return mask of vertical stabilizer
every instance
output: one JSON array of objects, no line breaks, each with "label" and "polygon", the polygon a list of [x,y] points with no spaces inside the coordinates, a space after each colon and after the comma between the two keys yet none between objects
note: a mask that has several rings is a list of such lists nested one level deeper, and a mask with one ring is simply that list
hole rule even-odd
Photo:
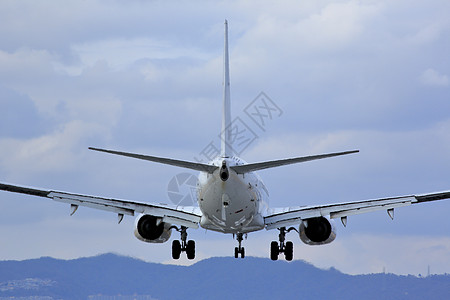
[{"label": "vertical stabilizer", "polygon": [[229,66],[228,43],[228,24],[226,19],[225,22],[225,26],[224,49],[224,73],[223,84],[224,90],[223,97],[222,120],[221,143],[221,157],[228,157],[232,156],[232,149],[230,145],[231,140],[230,137],[230,130],[226,128],[230,125],[231,120],[230,97],[230,89]]}]

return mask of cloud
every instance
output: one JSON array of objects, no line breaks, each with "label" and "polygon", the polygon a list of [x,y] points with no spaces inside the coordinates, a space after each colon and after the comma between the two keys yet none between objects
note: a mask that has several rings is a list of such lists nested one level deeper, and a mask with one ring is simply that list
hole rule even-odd
[{"label": "cloud", "polygon": [[434,42],[438,40],[441,36],[442,32],[445,28],[445,24],[435,23],[430,23],[419,29],[413,36],[408,38],[412,43],[423,44],[429,44]]},{"label": "cloud", "polygon": [[203,60],[211,56],[206,53],[202,53],[202,49],[194,49],[184,48],[171,44],[166,40],[157,40],[149,38],[139,37],[141,38],[133,38],[129,39],[119,38],[103,40],[87,43],[71,45],[72,50],[80,59],[84,66],[91,66],[100,60],[105,60],[113,70],[128,68],[140,60],[144,59],[155,60],[163,60],[167,62],[176,61],[180,58],[195,60]]},{"label": "cloud", "polygon": [[1,155],[0,164],[3,171],[8,171],[10,175],[16,173],[41,174],[51,170],[59,170],[73,167],[81,157],[77,153],[76,147],[84,140],[89,139],[90,136],[97,135],[101,132],[105,132],[103,128],[99,127],[94,124],[90,124],[74,121],[60,128],[54,132],[30,139],[19,139],[5,138],[0,140],[0,148]]},{"label": "cloud", "polygon": [[29,138],[43,134],[51,127],[52,123],[47,119],[40,116],[32,100],[26,95],[16,91],[14,89],[6,87],[0,84],[0,105],[6,112],[0,119],[0,138],[10,137]]},{"label": "cloud", "polygon": [[431,68],[430,68],[426,70],[425,70],[420,77],[420,79],[421,83],[428,86],[445,87],[446,87],[450,85],[450,80],[448,76],[447,75],[441,74],[437,71]]},{"label": "cloud", "polygon": [[0,48],[0,78],[4,84],[15,86],[22,89],[28,85],[42,83],[48,78],[52,77],[53,68],[51,67],[51,63],[54,59],[54,55],[50,54],[49,51],[40,49],[34,49],[26,47],[23,47],[12,52],[7,52]]}]

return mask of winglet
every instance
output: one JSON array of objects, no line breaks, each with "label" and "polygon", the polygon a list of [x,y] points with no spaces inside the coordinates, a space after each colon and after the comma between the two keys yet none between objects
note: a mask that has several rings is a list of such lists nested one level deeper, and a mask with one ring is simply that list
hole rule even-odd
[{"label": "winglet", "polygon": [[223,84],[224,88],[223,95],[222,121],[221,142],[221,157],[228,157],[232,156],[232,150],[230,146],[230,130],[227,129],[231,122],[230,94],[230,88],[229,65],[228,42],[228,23],[226,19],[225,21],[224,47],[224,73]]}]

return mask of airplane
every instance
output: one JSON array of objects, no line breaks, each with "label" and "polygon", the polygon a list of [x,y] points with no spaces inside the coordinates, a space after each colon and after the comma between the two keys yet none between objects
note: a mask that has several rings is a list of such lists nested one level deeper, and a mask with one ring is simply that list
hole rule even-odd
[{"label": "airplane", "polygon": [[91,150],[200,171],[197,186],[197,198],[198,206],[174,206],[144,203],[20,186],[0,182],[0,190],[48,198],[61,202],[70,204],[71,216],[82,206],[117,213],[119,223],[123,220],[124,215],[137,216],[134,225],[134,234],[139,240],[149,243],[163,243],[169,240],[173,230],[180,232],[180,238],[172,241],[172,259],[179,259],[183,251],[190,260],[195,259],[195,241],[187,239],[187,229],[196,229],[200,227],[209,230],[233,235],[239,244],[234,250],[234,258],[245,258],[245,250],[241,243],[248,233],[264,230],[279,230],[278,241],[272,241],[270,245],[270,259],[277,260],[282,253],[287,261],[293,260],[293,241],[286,241],[286,233],[296,230],[302,243],[310,245],[324,245],[332,242],[336,239],[335,219],[339,219],[345,228],[349,216],[375,211],[386,210],[390,218],[394,219],[394,209],[414,204],[450,198],[450,191],[341,203],[298,207],[270,208],[268,204],[268,191],[261,179],[255,171],[315,160],[357,153],[359,150],[348,151],[252,163],[248,163],[234,155],[231,141],[232,133],[228,127],[231,121],[230,102],[230,86],[228,40],[228,24],[225,19],[222,125],[220,155],[208,163],[194,162],[90,147]]}]

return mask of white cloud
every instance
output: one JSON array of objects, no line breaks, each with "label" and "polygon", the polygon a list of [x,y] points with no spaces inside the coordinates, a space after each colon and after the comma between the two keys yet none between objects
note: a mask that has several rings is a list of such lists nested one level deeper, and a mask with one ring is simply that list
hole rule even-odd
[{"label": "white cloud", "polygon": [[409,39],[411,42],[419,44],[425,44],[434,42],[438,40],[442,33],[443,29],[441,24],[437,23],[430,23],[419,29],[417,33],[416,33],[411,37]]},{"label": "white cloud", "polygon": [[431,68],[425,70],[420,77],[420,81],[425,85],[430,86],[439,86],[444,87],[449,86],[450,82],[450,80],[448,76],[444,74],[441,74],[437,71]]},{"label": "white cloud", "polygon": [[[288,12],[276,10],[276,13],[267,13],[263,14],[258,18],[257,23],[252,26],[241,40],[242,45],[237,45],[244,48],[241,51],[252,53],[263,50],[267,56],[274,55],[274,49],[278,55],[282,53],[290,55],[316,52],[327,53],[349,47],[364,33],[366,23],[370,23],[372,19],[380,13],[381,7],[372,3],[364,4],[354,1],[346,1],[348,2],[330,3],[326,3],[317,10],[309,14],[297,15],[292,15]],[[278,60],[281,57],[273,57]]]},{"label": "white cloud", "polygon": [[13,52],[8,52],[0,49],[0,78],[3,83],[7,83],[13,86],[18,86],[23,88],[24,85],[30,84],[31,79],[34,81],[39,80],[42,84],[42,80],[52,75],[52,69],[50,63],[54,60],[54,56],[46,50],[38,49],[31,49],[27,47],[23,47]]},{"label": "white cloud", "polygon": [[104,60],[114,70],[124,69],[129,67],[139,60],[145,59],[152,60],[175,60],[181,58],[198,59],[202,60],[209,57],[210,55],[203,53],[201,49],[184,48],[171,44],[170,41],[158,40],[143,37],[141,38],[133,38],[129,39],[119,38],[104,40],[87,43],[73,45],[72,48],[73,53],[79,56],[84,67],[88,66],[92,66],[99,61]]},{"label": "white cloud", "polygon": [[80,159],[82,160],[85,155],[81,153],[78,148],[80,143],[93,136],[104,134],[107,130],[95,124],[91,124],[78,121],[73,121],[66,124],[52,133],[38,137],[29,139],[18,139],[8,138],[0,139],[0,166],[4,173],[7,172],[12,177],[16,177],[20,174],[24,174],[38,176],[49,171],[66,170],[77,166]]},{"label": "white cloud", "polygon": [[295,26],[301,32],[301,36],[305,44],[322,48],[337,47],[343,44],[348,44],[358,36],[363,33],[364,27],[364,23],[368,22],[371,18],[379,13],[380,8],[372,3],[364,4],[354,1],[342,3],[333,3],[328,5],[318,14],[314,14]]}]

